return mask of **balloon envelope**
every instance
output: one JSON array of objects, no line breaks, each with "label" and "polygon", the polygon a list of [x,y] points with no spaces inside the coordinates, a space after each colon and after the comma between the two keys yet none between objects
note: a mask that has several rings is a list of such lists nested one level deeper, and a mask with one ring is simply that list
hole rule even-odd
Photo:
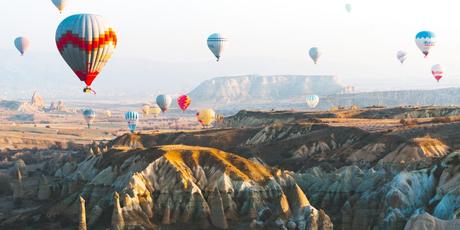
[{"label": "balloon envelope", "polygon": [[402,63],[400,64],[404,63],[404,62],[407,58],[407,53],[403,51],[398,51],[397,54],[397,59]]},{"label": "balloon envelope", "polygon": [[352,5],[351,4],[347,4],[346,3],[345,8],[348,13],[351,13],[352,9]]},{"label": "balloon envelope", "polygon": [[147,104],[142,107],[142,112],[144,115],[145,116],[149,115],[150,113],[150,109],[151,109],[150,105],[147,105]]},{"label": "balloon envelope", "polygon": [[313,47],[309,50],[309,54],[311,58],[314,62],[316,64],[322,53],[320,51],[317,47]]},{"label": "balloon envelope", "polygon": [[319,103],[319,96],[315,95],[308,95],[306,98],[306,102],[309,107],[312,108],[316,108]]},{"label": "balloon envelope", "polygon": [[128,124],[128,127],[132,133],[133,132],[136,130],[137,126],[140,116],[138,112],[129,111],[131,112],[125,112],[125,120],[126,120]]},{"label": "balloon envelope", "polygon": [[22,55],[26,54],[25,53],[28,49],[30,45],[30,40],[26,37],[17,37],[14,41],[15,46],[17,49],[21,54]]},{"label": "balloon envelope", "polygon": [[444,75],[444,71],[441,65],[439,64],[437,64],[432,66],[432,73],[434,78],[439,82],[440,80]]},{"label": "balloon envelope", "polygon": [[191,99],[190,97],[186,95],[181,95],[183,96],[178,97],[177,101],[178,105],[182,111],[186,111],[188,107],[189,107],[191,103]]},{"label": "balloon envelope", "polygon": [[162,111],[158,106],[154,106],[150,108],[150,112],[149,113],[153,115],[155,117],[157,117]]},{"label": "balloon envelope", "polygon": [[94,112],[92,109],[85,109],[83,112],[83,114],[84,118],[87,123],[87,124],[89,128],[92,124],[96,116],[95,110]]},{"label": "balloon envelope", "polygon": [[436,44],[436,36],[433,32],[429,31],[422,31],[418,33],[417,34],[415,40],[417,46],[422,52],[425,56],[426,57],[429,53],[432,47],[434,47]]},{"label": "balloon envelope", "polygon": [[214,33],[208,37],[207,42],[209,48],[214,55],[217,59],[217,61],[219,61],[222,54],[226,47],[228,43],[228,39],[223,35],[218,33]]},{"label": "balloon envelope", "polygon": [[57,29],[55,38],[57,47],[61,55],[80,80],[84,82],[89,87],[102,70],[105,65],[110,58],[117,44],[117,36],[115,32],[106,22],[101,16],[90,14],[77,14],[64,19],[60,24]]},{"label": "balloon envelope", "polygon": [[158,95],[156,99],[156,102],[160,109],[164,112],[165,112],[169,109],[172,102],[172,97],[168,95]]},{"label": "balloon envelope", "polygon": [[197,119],[203,126],[208,126],[213,122],[214,122],[216,118],[216,114],[214,110],[212,109],[202,109],[204,110],[200,110],[197,114],[196,113]]},{"label": "balloon envelope", "polygon": [[68,0],[51,0],[52,2],[61,13],[62,13],[67,4]]}]

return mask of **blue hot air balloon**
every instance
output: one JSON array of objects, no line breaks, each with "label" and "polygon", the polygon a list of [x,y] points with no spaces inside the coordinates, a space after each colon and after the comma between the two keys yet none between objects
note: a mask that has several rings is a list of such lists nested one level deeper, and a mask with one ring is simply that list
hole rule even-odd
[{"label": "blue hot air balloon", "polygon": [[88,128],[91,128],[91,126],[96,116],[96,113],[91,109],[85,109],[83,112],[83,114],[84,118],[87,123]]},{"label": "blue hot air balloon", "polygon": [[140,116],[141,115],[137,112],[130,111],[125,113],[125,120],[127,121],[128,125],[128,127],[133,134],[137,127],[137,126]]},{"label": "blue hot air balloon", "polygon": [[435,46],[436,42],[436,36],[433,32],[427,31],[420,31],[416,36],[415,42],[418,47],[426,57],[431,49],[431,48]]}]

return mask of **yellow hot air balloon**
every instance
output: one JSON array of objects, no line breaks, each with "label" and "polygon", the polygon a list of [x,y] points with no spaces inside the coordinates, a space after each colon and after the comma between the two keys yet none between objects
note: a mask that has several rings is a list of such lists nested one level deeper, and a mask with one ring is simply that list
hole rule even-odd
[{"label": "yellow hot air balloon", "polygon": [[112,112],[110,110],[106,110],[106,116],[110,118],[111,116],[112,118]]},{"label": "yellow hot air balloon", "polygon": [[150,113],[151,108],[150,105],[146,104],[142,107],[142,113],[146,116],[148,116]]},{"label": "yellow hot air balloon", "polygon": [[204,110],[200,110],[196,115],[197,119],[202,125],[206,127],[207,126],[211,125],[211,123],[215,121],[216,117],[216,114],[214,110],[212,109],[202,109]]},{"label": "yellow hot air balloon", "polygon": [[159,116],[160,115],[162,111],[159,107],[155,106],[153,107],[151,107],[149,111],[149,114],[151,114],[155,117]]}]

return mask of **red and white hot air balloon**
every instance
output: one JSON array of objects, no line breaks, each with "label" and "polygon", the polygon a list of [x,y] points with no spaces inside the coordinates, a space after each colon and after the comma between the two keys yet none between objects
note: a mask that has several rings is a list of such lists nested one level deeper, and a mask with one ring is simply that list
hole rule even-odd
[{"label": "red and white hot air balloon", "polygon": [[95,78],[97,77],[111,56],[117,45],[117,37],[116,33],[106,22],[101,16],[90,14],[78,14],[65,18],[60,24],[57,29],[55,38],[58,49],[63,58],[78,77],[82,81],[87,85],[83,91],[86,93],[94,92],[90,87]]},{"label": "red and white hot air balloon", "polygon": [[435,64],[437,65],[432,66],[432,72],[433,76],[437,81],[438,83],[443,76],[444,76],[444,72],[442,66],[439,64]]}]

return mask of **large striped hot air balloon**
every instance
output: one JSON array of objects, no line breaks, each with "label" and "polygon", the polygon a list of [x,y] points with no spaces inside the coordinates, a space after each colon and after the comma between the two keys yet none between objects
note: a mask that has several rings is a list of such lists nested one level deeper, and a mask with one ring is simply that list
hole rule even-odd
[{"label": "large striped hot air balloon", "polygon": [[178,105],[179,106],[181,110],[185,112],[190,105],[191,103],[191,99],[190,97],[186,95],[181,95],[183,96],[178,97],[177,101]]},{"label": "large striped hot air balloon", "polygon": [[96,113],[91,109],[85,109],[83,112],[83,116],[85,120],[87,123],[88,128],[91,128],[91,126],[96,116]]},{"label": "large striped hot air balloon", "polygon": [[172,97],[168,95],[158,95],[156,99],[156,102],[158,106],[159,106],[162,111],[162,112],[166,112],[169,108],[172,102]]},{"label": "large striped hot air balloon", "polygon": [[14,40],[14,44],[17,49],[21,54],[22,55],[26,54],[25,53],[28,49],[30,45],[30,40],[26,37],[24,37],[20,36],[22,37],[18,37]]},{"label": "large striped hot air balloon", "polygon": [[137,126],[140,116],[141,115],[137,112],[130,111],[125,113],[125,120],[127,121],[128,125],[128,127],[133,134],[137,127]]},{"label": "large striped hot air balloon", "polygon": [[90,87],[95,78],[97,77],[111,56],[117,44],[117,36],[115,32],[105,21],[101,16],[90,14],[78,14],[69,17],[63,20],[58,27],[56,33],[56,43],[59,51],[63,58],[81,81],[85,82],[86,86],[83,91],[86,93],[94,92]]},{"label": "large striped hot air balloon", "polygon": [[217,61],[219,61],[223,52],[225,48],[228,43],[228,39],[223,35],[219,33],[214,33],[208,37],[207,42],[209,48],[214,55],[217,59]]},{"label": "large striped hot air balloon", "polygon": [[67,4],[68,0],[51,0],[52,2],[60,12],[61,13],[62,13]]},{"label": "large striped hot air balloon", "polygon": [[319,96],[315,95],[308,95],[306,98],[306,102],[310,109],[311,108],[316,108],[319,103]]},{"label": "large striped hot air balloon", "polygon": [[212,124],[212,122],[214,122],[216,118],[216,114],[214,110],[212,109],[202,109],[204,110],[200,110],[196,115],[198,122],[204,126],[202,127],[206,127]]},{"label": "large striped hot air balloon", "polygon": [[427,31],[420,31],[416,36],[415,42],[418,47],[426,57],[429,53],[432,47],[434,47],[436,43],[436,36],[433,32]]}]

